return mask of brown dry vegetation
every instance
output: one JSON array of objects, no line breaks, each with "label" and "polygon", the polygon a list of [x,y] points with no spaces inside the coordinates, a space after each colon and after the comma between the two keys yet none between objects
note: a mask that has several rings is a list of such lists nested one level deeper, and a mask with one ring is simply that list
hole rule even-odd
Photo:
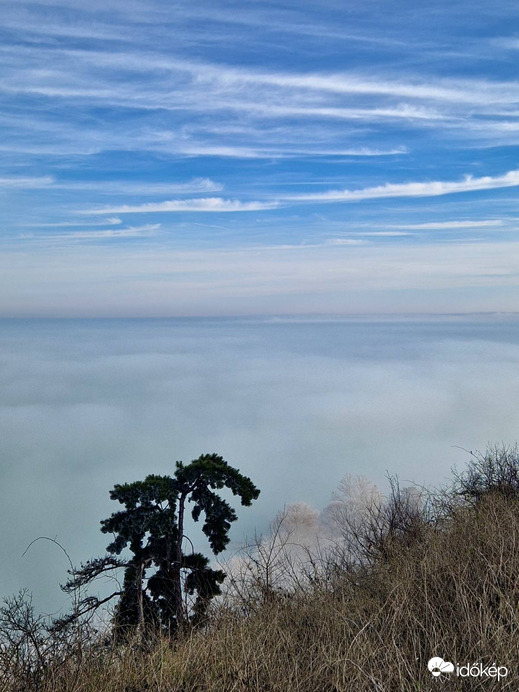
[{"label": "brown dry vegetation", "polygon": [[[203,630],[194,630],[173,641],[166,639],[113,646],[92,639],[46,652],[41,641],[15,652],[13,643],[4,642],[1,651],[3,691],[10,692],[282,692],[411,692],[435,690],[519,690],[519,494],[512,478],[505,486],[487,479],[482,492],[470,493],[475,478],[479,484],[491,457],[487,454],[474,460],[469,472],[456,480],[453,488],[419,510],[405,506],[397,488],[388,504],[370,511],[359,551],[354,559],[343,547],[314,557],[304,580],[296,579],[291,588],[277,589],[267,585],[265,566],[252,562],[247,572],[255,577],[238,585],[232,597],[215,605]],[[496,664],[509,667],[509,675],[500,681],[442,676],[442,680],[433,679],[426,662],[435,655],[457,663]],[[518,462],[517,449],[507,451],[506,464]],[[33,654],[38,645],[42,648],[41,661]]]}]

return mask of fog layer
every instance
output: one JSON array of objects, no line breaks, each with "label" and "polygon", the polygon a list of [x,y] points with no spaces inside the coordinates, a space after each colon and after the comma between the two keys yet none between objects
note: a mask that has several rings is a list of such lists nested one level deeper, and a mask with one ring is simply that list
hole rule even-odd
[{"label": "fog layer", "polygon": [[232,531],[232,548],[237,548],[247,534],[266,530],[271,519],[286,504],[302,501],[322,511],[345,473],[365,475],[383,489],[385,472],[399,474],[404,484],[440,484],[448,480],[452,465],[463,466],[468,455],[455,446],[483,450],[488,442],[514,443],[519,429],[518,321],[495,318],[491,320],[286,322],[215,320],[69,321],[0,321],[0,379],[1,539],[0,596],[8,595],[25,586],[33,591],[37,608],[51,611],[68,605],[57,584],[66,580],[67,560],[55,545],[40,540],[22,557],[25,547],[40,535],[56,538],[68,551],[74,564],[103,553],[109,540],[99,532],[99,521],[118,508],[107,496],[113,484],[138,480],[150,473],[173,474],[175,459],[188,461],[206,452],[217,452],[253,479],[262,492],[254,507],[239,510],[239,519]]}]

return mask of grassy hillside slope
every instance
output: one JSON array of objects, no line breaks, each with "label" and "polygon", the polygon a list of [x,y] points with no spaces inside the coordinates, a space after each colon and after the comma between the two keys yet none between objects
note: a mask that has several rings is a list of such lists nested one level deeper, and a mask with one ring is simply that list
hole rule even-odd
[{"label": "grassy hillside slope", "polygon": [[[456,479],[449,491],[430,496],[420,507],[407,503],[395,485],[392,497],[369,511],[362,528],[355,533],[356,546],[336,545],[336,550],[308,557],[308,571],[283,589],[273,588],[253,558],[243,571],[255,578],[235,586],[234,596],[215,605],[205,626],[173,641],[163,636],[116,646],[92,636],[79,647],[72,636],[68,645],[38,658],[30,644],[17,652],[5,639],[1,649],[3,690],[33,692],[328,692],[463,690],[519,690],[519,457],[516,450],[493,450],[485,455],[473,457],[466,472]],[[434,678],[426,665],[436,655],[461,666],[467,663],[507,667],[509,673],[498,681],[496,677],[461,677],[453,673]]]}]

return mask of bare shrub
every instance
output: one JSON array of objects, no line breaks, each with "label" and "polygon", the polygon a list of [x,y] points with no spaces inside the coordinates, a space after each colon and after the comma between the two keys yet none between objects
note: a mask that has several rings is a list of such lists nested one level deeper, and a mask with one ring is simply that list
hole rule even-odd
[{"label": "bare shrub", "polygon": [[370,565],[380,560],[387,560],[394,550],[402,548],[418,539],[430,522],[432,515],[427,493],[414,487],[401,488],[398,479],[394,477],[389,478],[390,492],[388,497],[384,497],[377,488],[361,477],[354,478],[347,476],[342,482],[340,487],[341,495],[327,509],[329,523],[331,522],[334,532],[341,537],[341,542],[336,544],[334,554],[344,566],[351,565]]},{"label": "bare shrub", "polygon": [[268,536],[256,536],[228,562],[221,564],[228,578],[224,583],[225,603],[236,606],[244,613],[248,613],[277,598],[285,598],[299,591],[304,591],[321,581],[320,574],[326,562],[319,521],[319,512],[304,503],[296,503],[279,512],[271,524]]},{"label": "bare shrub", "polygon": [[18,690],[38,689],[49,672],[65,665],[74,667],[77,673],[80,669],[84,651],[92,648],[95,640],[96,629],[87,622],[82,622],[80,628],[76,627],[57,630],[51,618],[35,613],[31,595],[27,590],[22,590],[18,594],[4,599],[0,612],[0,679],[7,689]]},{"label": "bare shrub", "polygon": [[486,495],[490,493],[497,493],[508,498],[519,498],[519,448],[517,444],[513,446],[498,445],[490,446],[485,453],[469,451],[470,459],[466,469],[462,473],[454,472],[453,493],[469,504],[476,504]]}]

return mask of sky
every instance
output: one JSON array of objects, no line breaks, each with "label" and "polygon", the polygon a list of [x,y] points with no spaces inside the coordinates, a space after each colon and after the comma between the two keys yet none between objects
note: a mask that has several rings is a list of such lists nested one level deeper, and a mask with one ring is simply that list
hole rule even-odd
[{"label": "sky", "polygon": [[519,123],[519,9],[515,1],[443,0],[418,6],[409,0],[349,2],[270,2],[118,0],[3,0],[0,22],[0,317],[103,317],[292,314],[427,313],[516,312],[519,295],[518,253]]}]

